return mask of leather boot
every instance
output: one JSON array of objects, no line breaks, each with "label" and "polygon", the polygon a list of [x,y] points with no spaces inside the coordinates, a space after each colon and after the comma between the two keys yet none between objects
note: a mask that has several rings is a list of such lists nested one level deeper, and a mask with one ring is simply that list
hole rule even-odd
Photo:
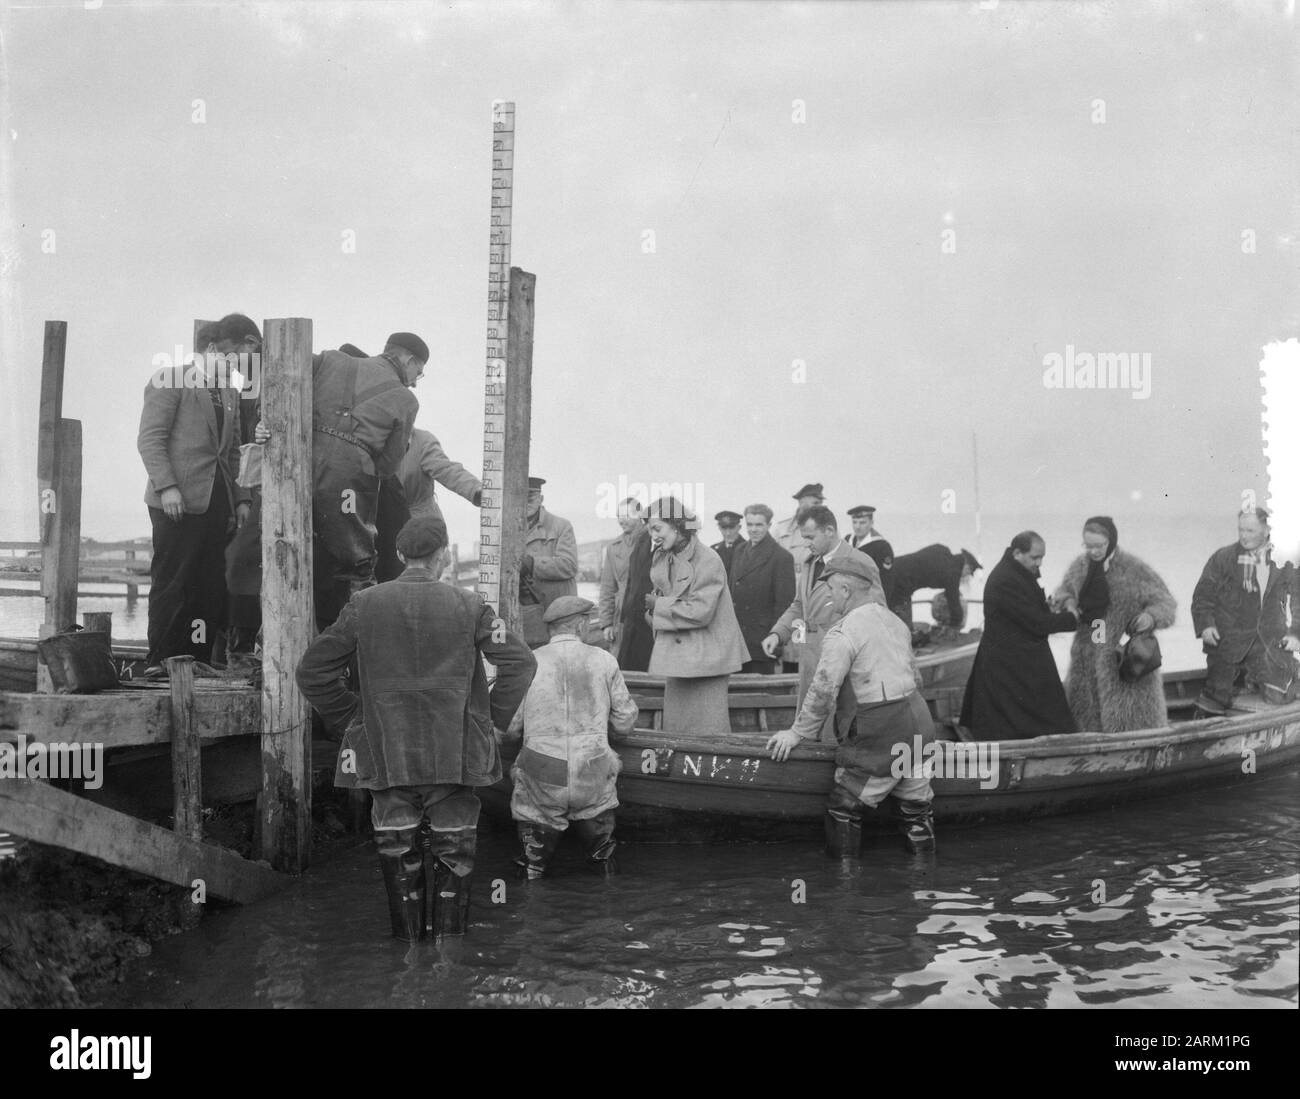
[{"label": "leather boot", "polygon": [[617,845],[614,839],[615,817],[613,810],[608,810],[593,818],[571,822],[571,826],[586,850],[588,868],[608,878],[619,872],[614,855]]},{"label": "leather boot", "polygon": [[856,858],[860,855],[862,840],[862,805],[843,788],[837,784],[832,790],[828,798],[824,819],[827,854],[833,858]]},{"label": "leather boot", "polygon": [[418,851],[409,850],[398,855],[381,854],[379,858],[388,899],[393,937],[412,943],[423,937],[423,913],[425,901],[426,879],[422,857]]},{"label": "leather boot", "polygon": [[431,901],[430,910],[431,918],[428,933],[431,937],[446,935],[457,936],[465,934],[468,924],[468,914],[470,903],[470,884],[469,875],[457,875],[448,864],[437,858],[433,886],[429,891]]},{"label": "leather boot", "polygon": [[536,880],[544,876],[550,861],[563,835],[559,830],[529,822],[517,821],[517,827],[519,836],[523,849],[522,855],[514,860],[518,870],[518,877],[527,880]]},{"label": "leather boot", "polygon": [[898,800],[898,806],[902,821],[902,829],[907,850],[914,854],[932,854],[936,848],[936,839],[933,818],[932,802],[926,801]]}]

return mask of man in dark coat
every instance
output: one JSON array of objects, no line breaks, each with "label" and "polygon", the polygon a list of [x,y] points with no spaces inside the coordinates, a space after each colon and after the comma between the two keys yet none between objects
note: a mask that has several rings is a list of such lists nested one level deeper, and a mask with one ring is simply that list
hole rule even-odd
[{"label": "man in dark coat", "polygon": [[[361,590],[347,603],[334,623],[312,641],[297,671],[298,686],[332,733],[344,733],[335,784],[373,791],[372,818],[395,936],[409,941],[430,934],[463,932],[469,904],[468,878],[474,863],[479,802],[473,789],[500,781],[502,769],[494,728],[507,729],[535,674],[536,662],[522,639],[509,632],[480,595],[437,581],[448,536],[441,518],[412,519],[397,536],[397,548],[407,567],[397,579]],[[359,670],[360,697],[343,684],[341,676],[355,657]],[[496,682],[489,693],[481,657],[498,667]]]},{"label": "man in dark coat", "polygon": [[728,577],[731,576],[735,554],[745,542],[738,534],[742,517],[733,511],[725,510],[715,514],[715,521],[723,539],[710,547],[718,554],[722,561]]},{"label": "man in dark coat", "polygon": [[960,721],[979,740],[1027,739],[1043,735],[1077,732],[1048,641],[1049,634],[1077,629],[1074,601],[1067,601],[1067,609],[1053,613],[1038,582],[1046,543],[1033,531],[1019,533],[990,574],[984,590],[984,630],[966,689]]},{"label": "man in dark coat", "polygon": [[774,674],[776,661],[763,651],[762,642],[795,598],[795,570],[792,556],[769,535],[773,511],[764,504],[749,505],[744,514],[749,541],[738,541],[739,548],[728,571],[730,590],[735,611],[749,654],[749,660],[739,669],[743,673]]},{"label": "man in dark coat", "polygon": [[627,671],[647,671],[654,646],[653,630],[645,616],[645,596],[653,591],[650,572],[653,556],[651,538],[647,528],[643,524],[632,545],[629,556],[627,586],[621,613],[622,629],[617,657],[621,669]]},{"label": "man in dark coat", "polygon": [[[1274,563],[1271,553],[1269,514],[1262,508],[1242,512],[1238,518],[1238,541],[1212,553],[1194,590],[1192,601],[1193,627],[1202,640],[1207,662],[1207,680],[1196,707],[1206,715],[1223,715],[1231,704],[1240,676],[1259,689],[1266,701],[1280,703],[1292,696],[1297,673],[1294,652],[1300,651],[1300,598],[1294,565]],[[1289,602],[1291,625],[1286,621]]]},{"label": "man in dark coat", "polygon": [[[949,610],[949,625],[960,630],[964,625],[965,613],[959,588],[964,577],[983,568],[973,554],[964,549],[955,554],[941,544],[933,544],[915,552],[894,557],[892,571],[892,594],[889,607],[908,625],[912,625],[912,601],[915,591],[929,589],[943,589]],[[870,555],[870,543],[861,549]]]}]

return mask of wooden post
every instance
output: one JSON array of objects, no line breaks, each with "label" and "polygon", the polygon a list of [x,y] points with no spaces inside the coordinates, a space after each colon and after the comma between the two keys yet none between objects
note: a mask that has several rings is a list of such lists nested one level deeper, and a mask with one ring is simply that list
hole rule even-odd
[{"label": "wooden post", "polygon": [[[182,838],[196,842],[202,842],[201,760],[199,732],[194,717],[194,660],[192,656],[169,657],[164,661],[169,677],[171,723],[171,753],[174,806],[174,832]],[[186,929],[196,926],[201,921],[202,907],[187,896],[180,900],[178,913],[181,926]]]},{"label": "wooden post", "polygon": [[66,349],[66,321],[45,321],[45,328],[38,429],[38,452],[37,461],[39,530],[41,545],[47,545],[57,506],[57,495],[55,481],[58,464],[58,430],[61,417]]},{"label": "wooden post", "polygon": [[104,633],[107,637],[110,651],[112,647],[112,612],[84,612],[83,617],[83,623],[86,630]]},{"label": "wooden post", "polygon": [[523,627],[519,601],[519,570],[524,548],[531,431],[531,380],[536,276],[513,266],[510,271],[505,389],[505,423],[502,446],[502,527],[500,553],[500,605],[497,609],[509,630],[522,636]]},{"label": "wooden post", "polygon": [[262,511],[263,613],[262,741],[263,781],[260,818],[260,854],[278,869],[296,872],[307,866],[310,844],[310,808],[311,718],[309,706],[297,688],[294,674],[314,634],[311,491],[312,471],[312,322],[307,319],[265,320],[264,369],[262,383],[262,421],[272,433],[263,455]]},{"label": "wooden post", "polygon": [[[47,541],[42,548],[41,585],[45,608],[44,621],[38,632],[40,638],[47,638],[75,624],[77,611],[82,483],[82,426],[79,420],[60,419],[57,431],[57,466],[54,473],[50,499],[53,507]],[[38,659],[37,690],[45,692],[53,690],[47,667]]]}]

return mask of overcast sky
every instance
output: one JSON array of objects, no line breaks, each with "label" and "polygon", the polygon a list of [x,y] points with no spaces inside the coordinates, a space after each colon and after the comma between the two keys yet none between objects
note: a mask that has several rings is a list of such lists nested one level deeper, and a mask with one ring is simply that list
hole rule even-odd
[{"label": "overcast sky", "polygon": [[[1300,331],[1297,277],[1297,49],[1293,3],[1180,5],[1027,3],[745,4],[122,3],[8,5],[3,23],[5,256],[0,538],[34,538],[36,425],[43,321],[69,322],[65,415],[85,422],[84,534],[109,540],[148,532],[135,430],[152,356],[188,344],[195,316],[312,317],[318,350],[351,341],[376,354],[390,330],[413,329],[433,348],[418,419],[464,464],[480,472],[492,100],[516,101],[513,263],[537,274],[532,471],[548,478],[547,506],[575,522],[580,540],[616,532],[595,514],[604,483],[699,483],[706,513],[765,500],[783,517],[802,483],[821,480],[836,511],[867,502],[890,514],[972,510],[972,433],[978,433],[985,513],[1230,515],[1245,489],[1264,493],[1259,365],[1264,346]],[[1066,352],[1149,355],[1149,373],[1140,389],[1048,388],[1044,370]],[[477,537],[475,509],[440,490],[454,540]]]}]

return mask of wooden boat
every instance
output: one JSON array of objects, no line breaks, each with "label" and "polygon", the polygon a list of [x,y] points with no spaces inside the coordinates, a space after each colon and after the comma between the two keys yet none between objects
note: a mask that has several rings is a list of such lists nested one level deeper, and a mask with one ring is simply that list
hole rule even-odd
[{"label": "wooden boat", "polygon": [[[1208,784],[1224,784],[1300,763],[1300,702],[1273,708],[1252,694],[1239,696],[1227,718],[1191,720],[1205,672],[1172,672],[1163,676],[1170,726],[1121,734],[1084,733],[981,743],[962,741],[952,718],[960,704],[961,688],[952,684],[925,690],[941,734],[934,781],[936,819],[947,825],[1061,813]],[[815,835],[820,828],[825,797],[833,782],[833,745],[802,744],[785,763],[773,762],[763,748],[770,731],[788,727],[794,714],[788,695],[736,692],[731,695],[733,734],[721,739],[694,738],[687,732],[642,727],[613,743],[621,758],[619,828],[627,838],[683,842],[773,839]],[[509,778],[480,793],[489,812],[508,815]],[[644,722],[651,725],[663,699],[640,695]],[[520,747],[517,736],[501,744],[507,768]],[[887,812],[878,812],[875,824],[893,827]]]}]

